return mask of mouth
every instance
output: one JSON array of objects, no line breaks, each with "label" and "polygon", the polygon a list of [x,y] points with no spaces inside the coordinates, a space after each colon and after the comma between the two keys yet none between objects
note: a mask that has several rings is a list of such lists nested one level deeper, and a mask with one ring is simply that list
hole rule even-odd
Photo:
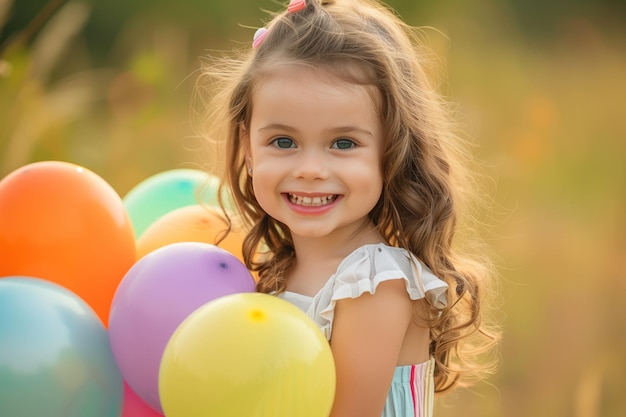
[{"label": "mouth", "polygon": [[308,196],[302,196],[288,192],[287,196],[289,201],[293,204],[306,207],[317,207],[322,206],[333,203],[338,197],[338,195],[332,194],[321,196],[316,196],[312,197]]}]

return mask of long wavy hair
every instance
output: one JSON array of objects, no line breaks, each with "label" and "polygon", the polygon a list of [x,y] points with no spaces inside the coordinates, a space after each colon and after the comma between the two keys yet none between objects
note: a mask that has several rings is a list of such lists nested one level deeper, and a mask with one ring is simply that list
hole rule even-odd
[{"label": "long wavy hair", "polygon": [[247,174],[241,130],[248,130],[253,109],[252,97],[256,87],[273,68],[284,63],[306,65],[340,78],[346,82],[372,87],[378,96],[373,98],[385,132],[382,155],[383,189],[379,201],[368,216],[389,244],[407,249],[449,285],[446,307],[440,310],[431,305],[427,319],[431,328],[431,353],[435,359],[435,390],[439,392],[470,383],[494,370],[496,362],[492,347],[497,343],[499,332],[488,314],[493,268],[473,227],[475,217],[473,209],[481,193],[467,141],[458,134],[454,110],[428,78],[434,61],[422,42],[421,31],[407,25],[386,6],[369,0],[308,0],[306,8],[295,13],[284,12],[273,15],[266,27],[270,32],[257,49],[247,48],[229,56],[206,59],[196,92],[206,110],[202,115],[201,133],[225,147],[226,157],[222,162],[225,189],[231,196],[248,231],[243,248],[244,259],[249,269],[258,275],[257,291],[272,293],[285,291],[286,276],[296,257],[290,233],[286,226],[268,216],[257,202],[250,178]]}]

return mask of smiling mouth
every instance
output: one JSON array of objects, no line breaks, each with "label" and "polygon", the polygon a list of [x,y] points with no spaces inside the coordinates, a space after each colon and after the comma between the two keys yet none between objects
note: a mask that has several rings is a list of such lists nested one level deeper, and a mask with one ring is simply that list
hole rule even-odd
[{"label": "smiling mouth", "polygon": [[291,203],[301,206],[310,207],[314,207],[321,206],[329,204],[333,202],[337,199],[338,195],[315,196],[315,197],[300,196],[292,193],[288,193],[288,198]]}]

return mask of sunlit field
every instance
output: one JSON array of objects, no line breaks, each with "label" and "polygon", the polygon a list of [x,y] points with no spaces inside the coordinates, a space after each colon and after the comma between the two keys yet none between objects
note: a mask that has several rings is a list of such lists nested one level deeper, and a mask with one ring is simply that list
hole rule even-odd
[{"label": "sunlit field", "polygon": [[[411,25],[424,26],[425,39],[440,58],[441,91],[457,104],[464,129],[475,145],[472,149],[487,178],[485,189],[493,195],[492,212],[485,215],[484,237],[493,250],[493,257],[499,273],[500,301],[498,316],[503,328],[499,371],[482,384],[440,396],[434,414],[440,417],[620,417],[626,415],[626,310],[626,271],[624,254],[626,247],[626,39],[623,8],[598,5],[589,16],[582,5],[570,13],[552,13],[539,22],[515,9],[513,1],[482,0],[437,2],[427,7],[400,0],[391,2]],[[12,29],[4,34],[0,59],[0,178],[31,162],[46,160],[68,161],[87,167],[104,178],[122,197],[139,182],[159,172],[179,168],[210,169],[210,149],[192,128],[192,93],[202,54],[229,50],[251,41],[255,29],[267,15],[260,9],[278,10],[281,6],[268,1],[201,2],[189,0],[168,6],[166,2],[138,2],[133,8],[120,1],[109,7],[78,1],[60,2],[39,25],[31,23],[45,3],[33,4],[21,26],[11,22],[10,2],[0,0],[0,25]],[[114,29],[95,36],[109,19]],[[167,7],[179,8],[168,14]]]}]

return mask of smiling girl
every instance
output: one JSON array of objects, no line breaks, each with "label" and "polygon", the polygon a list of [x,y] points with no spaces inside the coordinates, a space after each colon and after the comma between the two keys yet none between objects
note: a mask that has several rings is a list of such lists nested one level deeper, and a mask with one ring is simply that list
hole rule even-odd
[{"label": "smiling girl", "polygon": [[466,201],[477,194],[470,173],[461,162],[467,158],[459,137],[452,133],[453,122],[443,101],[428,81],[424,68],[425,61],[411,29],[386,7],[367,0],[293,0],[285,12],[279,13],[255,35],[253,47],[238,58],[207,66],[206,76],[219,81],[222,89],[211,98],[214,110],[206,120],[213,122],[211,138],[226,138],[226,183],[249,230],[244,246],[245,264],[259,275],[258,291],[273,294],[297,305],[316,322],[329,341],[336,363],[337,389],[331,417],[395,417],[432,416],[434,394],[471,382],[491,369],[492,363],[479,355],[494,346],[498,332],[484,321],[484,306],[491,274],[487,258],[462,252],[456,235],[461,219],[466,225]]}]

